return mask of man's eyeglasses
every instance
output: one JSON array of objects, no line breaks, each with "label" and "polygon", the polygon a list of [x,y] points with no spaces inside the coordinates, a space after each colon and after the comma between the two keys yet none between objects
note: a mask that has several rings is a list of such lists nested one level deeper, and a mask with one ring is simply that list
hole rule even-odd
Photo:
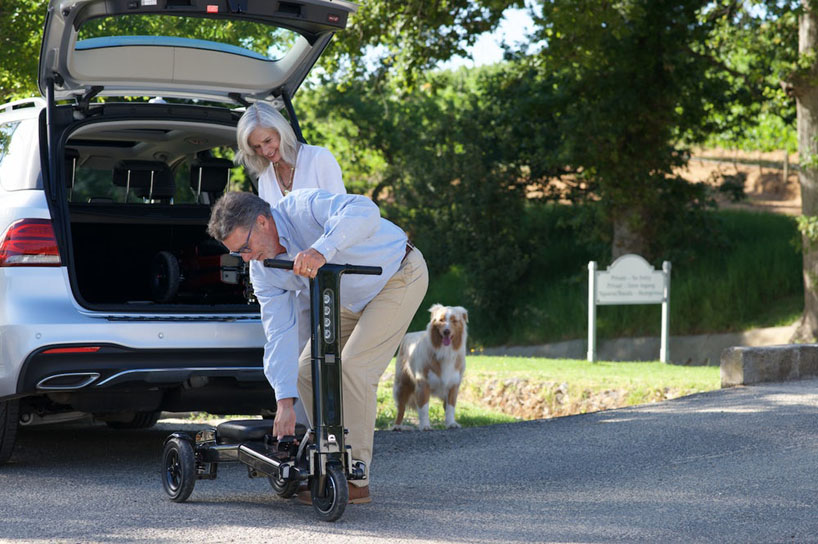
[{"label": "man's eyeglasses", "polygon": [[253,250],[249,247],[249,243],[253,228],[255,224],[254,222],[249,229],[247,237],[244,244],[234,252],[229,253],[234,256],[238,256],[249,253]]}]

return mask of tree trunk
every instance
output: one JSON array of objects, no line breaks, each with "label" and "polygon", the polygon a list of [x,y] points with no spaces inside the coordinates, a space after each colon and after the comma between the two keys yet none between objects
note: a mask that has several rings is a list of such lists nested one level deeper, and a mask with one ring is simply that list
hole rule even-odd
[{"label": "tree trunk", "polygon": [[782,184],[783,189],[782,190],[786,191],[786,187],[788,182],[789,174],[789,151],[785,150],[784,156],[783,167],[782,181],[783,185]]},{"label": "tree trunk", "polygon": [[[650,260],[650,256],[647,253],[647,243],[644,235],[638,227],[639,221],[634,221],[634,217],[630,214],[626,213],[616,213],[613,220],[612,260],[616,260],[620,256],[631,253],[637,254]],[[633,212],[639,214],[642,210]]]},{"label": "tree trunk", "polygon": [[[807,217],[815,217],[818,213],[818,142],[816,138],[818,131],[818,72],[814,64],[807,77],[801,77],[794,87],[794,92],[797,102],[797,125],[800,167],[799,175],[802,203],[802,214]],[[818,285],[818,241],[812,241],[802,235],[803,254],[804,309],[800,323],[792,341],[807,342],[815,342],[818,337],[818,294],[815,289]],[[799,56],[818,49],[818,16],[810,2],[804,2],[804,11],[799,20]]]}]

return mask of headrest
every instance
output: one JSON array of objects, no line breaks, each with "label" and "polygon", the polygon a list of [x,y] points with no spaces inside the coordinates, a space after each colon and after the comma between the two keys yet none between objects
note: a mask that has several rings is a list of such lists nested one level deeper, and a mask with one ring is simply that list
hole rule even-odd
[{"label": "headrest", "polygon": [[229,180],[230,170],[233,166],[233,162],[227,159],[215,158],[200,158],[191,162],[190,175],[190,186],[195,194],[206,193],[219,193],[223,192]]},{"label": "headrest", "polygon": [[155,199],[166,198],[172,198],[175,193],[175,184],[168,165],[160,161],[127,160],[117,162],[114,169],[113,181],[114,185],[134,189],[137,196]]}]

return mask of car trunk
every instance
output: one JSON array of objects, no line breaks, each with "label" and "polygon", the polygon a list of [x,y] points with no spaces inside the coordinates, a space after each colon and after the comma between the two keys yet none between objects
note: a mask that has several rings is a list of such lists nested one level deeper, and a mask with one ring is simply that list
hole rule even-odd
[{"label": "car trunk", "polygon": [[226,257],[224,248],[206,234],[206,225],[209,214],[209,206],[159,205],[146,216],[143,205],[69,204],[72,256],[77,299],[85,306],[133,311],[248,311],[248,300],[244,285],[239,280],[243,266],[236,262],[221,264]]},{"label": "car trunk", "polygon": [[83,306],[94,310],[157,313],[243,313],[259,311],[253,300],[246,265],[205,232],[212,204],[227,188],[234,169],[231,159],[216,157],[228,153],[235,140],[235,114],[221,108],[172,107],[143,103],[100,107],[100,112],[77,121],[64,115],[56,116],[67,121],[64,127],[65,145],[59,152],[65,159],[57,164],[56,181],[51,188],[59,203],[51,206],[64,263],[68,265],[74,297]]}]

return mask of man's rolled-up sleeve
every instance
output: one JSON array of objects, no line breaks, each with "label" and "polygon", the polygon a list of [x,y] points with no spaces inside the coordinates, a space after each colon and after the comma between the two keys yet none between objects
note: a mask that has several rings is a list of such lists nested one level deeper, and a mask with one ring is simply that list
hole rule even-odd
[{"label": "man's rolled-up sleeve", "polygon": [[327,261],[331,261],[337,252],[342,251],[367,238],[377,231],[381,220],[380,212],[377,206],[368,198],[361,195],[347,194],[337,195],[318,190],[312,197],[310,204],[313,218],[323,225],[324,233],[310,246],[322,254]]},{"label": "man's rolled-up sleeve", "polygon": [[254,291],[261,308],[262,323],[266,338],[264,353],[264,372],[275,392],[276,399],[298,397],[297,386],[299,349],[298,348],[298,332],[296,320],[296,309],[295,292],[282,289],[265,283],[259,277],[254,277]]}]

